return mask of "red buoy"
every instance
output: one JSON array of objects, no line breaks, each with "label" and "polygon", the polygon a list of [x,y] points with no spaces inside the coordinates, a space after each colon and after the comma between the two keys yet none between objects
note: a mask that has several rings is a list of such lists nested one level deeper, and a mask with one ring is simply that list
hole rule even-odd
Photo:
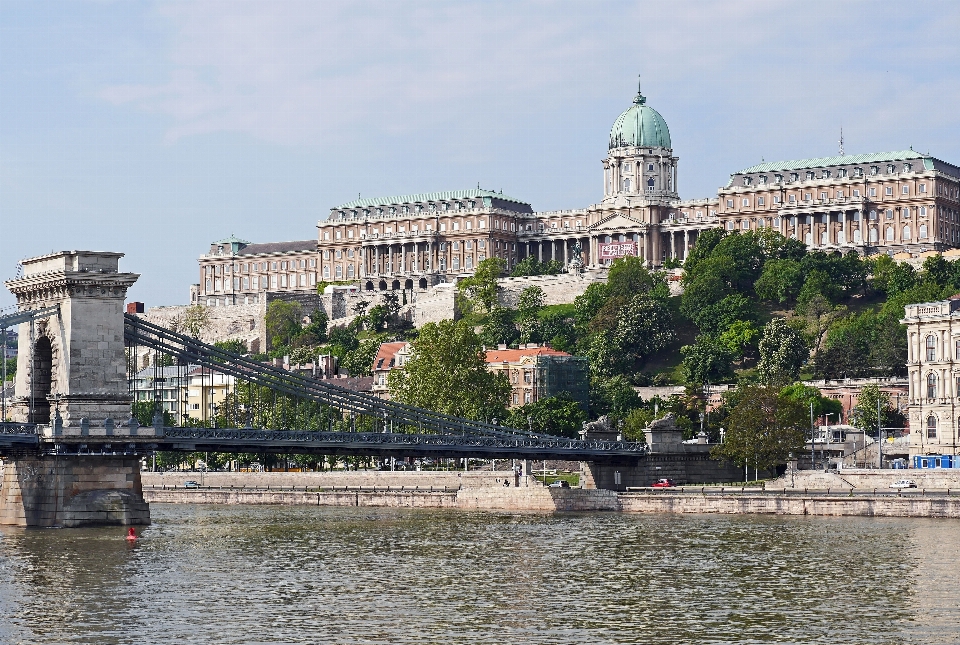
[{"label": "red buoy", "polygon": [[126,539],[129,541],[136,541],[138,538],[136,531],[134,527],[130,527],[127,534]]}]

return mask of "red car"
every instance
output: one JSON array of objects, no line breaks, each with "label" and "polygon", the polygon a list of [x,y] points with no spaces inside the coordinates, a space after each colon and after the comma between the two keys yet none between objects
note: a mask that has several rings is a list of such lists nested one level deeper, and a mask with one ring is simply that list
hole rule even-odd
[{"label": "red car", "polygon": [[667,478],[661,478],[652,484],[652,488],[663,488],[674,487],[675,485],[674,480]]}]

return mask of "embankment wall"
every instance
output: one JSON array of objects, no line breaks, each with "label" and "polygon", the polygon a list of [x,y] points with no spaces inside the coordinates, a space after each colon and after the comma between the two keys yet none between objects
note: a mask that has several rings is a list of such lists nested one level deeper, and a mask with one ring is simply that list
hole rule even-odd
[{"label": "embankment wall", "polygon": [[890,491],[890,484],[898,480],[905,479],[914,481],[919,489],[960,489],[960,469],[909,469],[895,470],[845,469],[838,473],[818,471],[797,471],[789,472],[777,479],[766,484],[766,489],[793,489],[797,490],[810,489],[858,489]]},{"label": "embankment wall", "polygon": [[799,494],[774,495],[770,494],[709,494],[703,495],[686,493],[664,494],[627,493],[619,495],[620,511],[635,513],[701,513],[843,516],[907,517],[960,518],[960,498],[911,496],[896,497],[832,496],[811,496]]},{"label": "embankment wall", "polygon": [[[213,472],[203,473],[202,480],[205,487],[263,488],[296,487],[323,488],[341,487],[400,488],[446,488],[503,486],[504,479],[515,484],[513,471],[378,471],[355,471],[302,472],[298,473]],[[141,481],[145,487],[155,486],[180,487],[188,480],[201,481],[201,474],[196,472],[169,472],[163,473],[143,472]]]}]

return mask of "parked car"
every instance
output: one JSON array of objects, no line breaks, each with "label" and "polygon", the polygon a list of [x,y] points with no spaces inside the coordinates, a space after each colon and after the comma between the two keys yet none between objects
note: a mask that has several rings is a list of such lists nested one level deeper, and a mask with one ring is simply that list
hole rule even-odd
[{"label": "parked car", "polygon": [[674,480],[667,478],[661,478],[652,484],[652,487],[657,488],[661,488],[674,487],[675,485]]},{"label": "parked car", "polygon": [[199,483],[193,480],[189,480],[184,482],[184,488],[199,488]]},{"label": "parked car", "polygon": [[917,484],[912,480],[906,479],[902,479],[894,482],[890,484],[890,488],[896,489],[913,488],[917,488]]},{"label": "parked car", "polygon": [[548,485],[548,487],[555,488],[570,488],[569,482],[562,480],[557,480]]}]

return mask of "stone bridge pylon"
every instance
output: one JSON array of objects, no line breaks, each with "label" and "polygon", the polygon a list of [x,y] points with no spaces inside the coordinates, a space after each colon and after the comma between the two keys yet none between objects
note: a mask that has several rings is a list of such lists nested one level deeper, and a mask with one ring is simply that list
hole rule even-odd
[{"label": "stone bridge pylon", "polygon": [[6,286],[16,297],[20,310],[36,310],[59,306],[59,312],[42,319],[21,324],[19,330],[19,347],[12,420],[26,423],[49,424],[58,411],[65,428],[79,427],[83,418],[91,427],[102,427],[107,417],[119,423],[129,419],[132,397],[128,392],[124,349],[123,308],[127,290],[137,281],[138,274],[119,272],[119,259],[125,254],[107,252],[63,251],[23,261],[23,276],[7,281]]},{"label": "stone bridge pylon", "polygon": [[53,448],[10,450],[3,455],[0,489],[0,524],[41,527],[110,524],[149,524],[149,509],[142,496],[139,456],[123,451],[119,442],[134,440],[138,428],[129,426],[132,398],[127,389],[123,307],[127,291],[140,276],[119,271],[120,252],[62,251],[22,261],[23,274],[4,283],[17,299],[20,314],[30,311],[39,314],[20,324],[15,394],[7,416],[21,424],[35,424],[38,435],[100,445],[98,454],[62,454]]}]

